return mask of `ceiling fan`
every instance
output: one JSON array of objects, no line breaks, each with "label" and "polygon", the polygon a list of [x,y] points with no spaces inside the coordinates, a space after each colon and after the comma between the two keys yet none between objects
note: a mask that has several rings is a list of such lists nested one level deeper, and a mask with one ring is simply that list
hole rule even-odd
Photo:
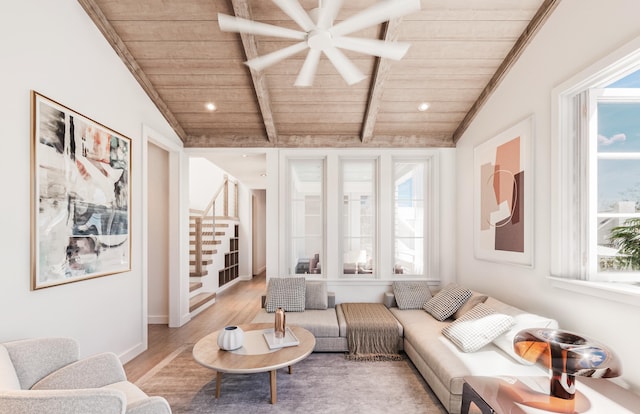
[{"label": "ceiling fan", "polygon": [[345,36],[360,30],[420,10],[420,0],[384,0],[334,25],[334,21],[342,5],[343,0],[320,0],[319,7],[307,13],[297,0],[272,0],[277,6],[303,29],[299,31],[219,13],[218,22],[221,30],[225,31],[286,38],[301,41],[287,47],[244,62],[254,70],[260,71],[282,60],[308,49],[309,51],[295,82],[295,86],[311,86],[313,81],[322,51],[349,85],[355,84],[366,77],[339,49],[344,49],[370,55],[399,60],[407,53],[410,44],[405,42],[389,42],[376,39],[349,37]]}]

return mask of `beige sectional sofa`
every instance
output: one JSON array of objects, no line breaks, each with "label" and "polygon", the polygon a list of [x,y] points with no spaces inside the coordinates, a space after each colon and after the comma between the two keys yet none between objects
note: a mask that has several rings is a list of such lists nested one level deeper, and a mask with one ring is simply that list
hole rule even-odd
[{"label": "beige sectional sofa", "polygon": [[[546,317],[532,314],[477,292],[469,292],[470,298],[461,299],[462,305],[454,316],[463,320],[465,313],[474,313],[480,298],[485,299],[481,306],[485,311],[489,310],[498,316],[509,320],[509,327],[486,345],[477,346],[476,338],[470,338],[479,349],[465,352],[444,334],[442,330],[456,323],[452,316],[440,321],[422,308],[422,304],[433,296],[425,283],[421,288],[427,292],[427,297],[423,299],[413,298],[414,304],[412,309],[399,309],[394,293],[386,293],[383,301],[397,320],[400,335],[403,339],[401,346],[444,406],[452,414],[460,413],[464,376],[497,376],[501,375],[528,376],[548,375],[546,371],[519,358],[512,349],[513,336],[522,329],[533,328],[557,328],[557,321]],[[316,338],[315,352],[348,352],[347,327],[340,303],[335,305],[335,294],[326,291],[326,285],[321,282],[306,282],[307,296],[303,311],[286,312],[286,323],[301,326],[313,333]],[[274,323],[274,314],[264,309],[267,298],[263,296],[262,307],[252,323]],[[323,295],[327,298],[326,304],[317,305],[317,298]],[[407,282],[409,286],[421,282]],[[485,336],[483,331],[479,336]]]},{"label": "beige sectional sofa", "polygon": [[[492,342],[473,352],[463,352],[442,334],[442,330],[454,322],[450,318],[443,321],[438,321],[428,313],[421,309],[399,310],[392,294],[388,293],[385,298],[385,303],[404,328],[404,351],[417,368],[449,413],[460,413],[463,381],[464,376],[496,376],[500,375],[531,376],[547,375],[548,373],[535,365],[531,365],[519,359],[513,350],[509,354]],[[499,313],[512,316],[516,323],[496,340],[505,348],[512,342],[513,335],[522,329],[533,327],[542,327],[557,328],[557,322],[551,319],[528,313],[489,296],[484,304]],[[474,296],[479,294],[474,291]]]}]

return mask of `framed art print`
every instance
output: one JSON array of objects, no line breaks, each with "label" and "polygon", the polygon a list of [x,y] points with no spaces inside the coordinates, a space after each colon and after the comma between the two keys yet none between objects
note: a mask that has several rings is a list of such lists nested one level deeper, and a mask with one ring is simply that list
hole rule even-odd
[{"label": "framed art print", "polygon": [[534,117],[530,116],[485,142],[476,146],[474,153],[474,242],[475,257],[481,259],[533,267],[533,198],[532,148],[534,128]]},{"label": "framed art print", "polygon": [[87,117],[32,90],[31,94],[32,140],[31,182],[32,188],[32,246],[32,290],[128,271],[131,267],[130,261],[131,143],[130,139]]}]

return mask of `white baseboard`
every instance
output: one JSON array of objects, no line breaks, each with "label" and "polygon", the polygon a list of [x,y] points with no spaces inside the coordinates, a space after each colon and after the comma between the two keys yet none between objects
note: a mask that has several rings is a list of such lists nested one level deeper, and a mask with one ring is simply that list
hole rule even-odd
[{"label": "white baseboard", "polygon": [[263,266],[259,269],[258,270],[258,271],[254,273],[254,276],[256,276],[266,271],[266,266],[267,265]]},{"label": "white baseboard", "polygon": [[119,358],[123,365],[124,364],[125,364],[133,359],[139,355],[147,349],[142,343],[138,343],[138,344],[132,347],[128,350],[118,355]]},{"label": "white baseboard", "polygon": [[169,319],[168,315],[149,315],[148,318],[147,323],[150,324],[168,324],[169,320]]}]

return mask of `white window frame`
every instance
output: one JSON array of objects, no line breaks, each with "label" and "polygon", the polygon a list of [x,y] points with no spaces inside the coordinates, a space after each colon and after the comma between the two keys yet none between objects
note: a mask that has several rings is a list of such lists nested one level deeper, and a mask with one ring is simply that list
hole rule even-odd
[{"label": "white window frame", "polygon": [[589,256],[594,250],[590,245],[589,216],[592,191],[589,186],[589,153],[588,140],[584,139],[588,135],[589,125],[585,115],[589,107],[587,90],[602,87],[635,71],[640,69],[640,36],[555,88],[552,92],[551,185],[551,243],[550,262],[551,278],[555,286],[625,302],[637,304],[637,296],[640,292],[640,287],[631,285],[606,282],[597,279],[591,272]]},{"label": "white window frame", "polygon": [[[304,276],[308,278],[326,278],[326,266],[327,244],[326,225],[327,221],[326,214],[327,199],[326,195],[327,169],[327,164],[326,157],[292,157],[286,158],[286,171],[285,178],[286,185],[285,196],[287,201],[284,205],[288,213],[284,216],[286,219],[286,256],[286,268],[289,274],[293,276]],[[320,262],[321,266],[319,274],[296,274],[295,264],[292,268],[293,259],[292,254],[293,232],[291,220],[292,214],[291,209],[293,196],[291,193],[291,184],[293,163],[302,161],[320,161],[322,166],[322,171],[321,196],[322,200],[321,227],[321,233],[322,239],[321,243]]]},{"label": "white window frame", "polygon": [[432,250],[438,245],[434,237],[437,233],[433,225],[437,222],[434,216],[434,210],[438,197],[435,193],[433,179],[433,157],[419,157],[393,156],[391,160],[391,174],[392,178],[391,183],[391,199],[392,217],[390,234],[392,235],[391,252],[391,259],[393,264],[395,261],[395,248],[397,236],[395,232],[396,211],[395,206],[395,167],[396,163],[422,163],[424,167],[422,180],[423,188],[423,208],[424,212],[423,223],[423,271],[419,274],[406,273],[400,274],[395,274],[392,268],[392,276],[394,279],[403,278],[426,278],[432,275],[432,263],[437,256]]},{"label": "white window frame", "polygon": [[[379,189],[380,177],[380,161],[379,157],[339,157],[339,210],[339,249],[340,253],[338,259],[339,266],[341,270],[340,277],[346,279],[379,279],[382,272],[380,270],[380,257],[379,240],[380,228],[379,224],[380,218],[380,193]],[[374,229],[372,253],[374,257],[372,261],[373,273],[344,273],[344,242],[345,226],[343,210],[344,206],[344,195],[345,197],[344,186],[345,181],[344,172],[344,163],[352,161],[368,161],[373,163],[375,170],[373,174],[373,195],[375,199],[373,204],[375,209],[374,214]]]}]

